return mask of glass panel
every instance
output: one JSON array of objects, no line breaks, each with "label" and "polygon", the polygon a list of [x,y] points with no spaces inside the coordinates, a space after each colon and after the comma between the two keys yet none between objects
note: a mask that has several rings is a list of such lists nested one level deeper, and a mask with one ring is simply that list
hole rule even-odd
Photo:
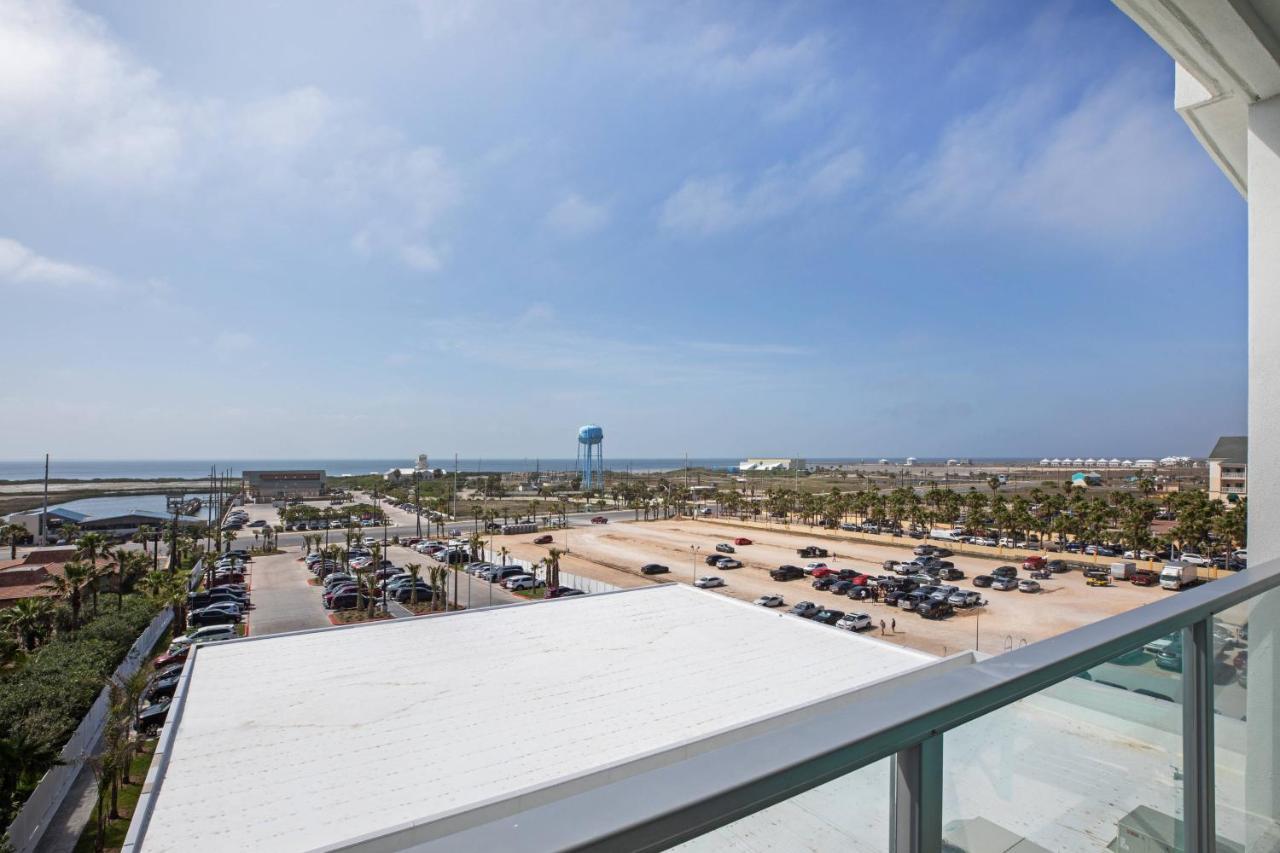
[{"label": "glass panel", "polygon": [[889,848],[890,796],[890,759],[885,759],[743,818],[672,849],[700,853],[707,851],[820,850],[854,851],[858,853],[887,853]]},{"label": "glass panel", "polygon": [[1280,735],[1280,716],[1276,714],[1277,630],[1280,625],[1280,591],[1271,591],[1217,615],[1212,626],[1215,638],[1215,796],[1219,850],[1270,853],[1280,848],[1280,834],[1276,820],[1280,810],[1280,754],[1277,739]]},{"label": "glass panel", "polygon": [[1112,661],[947,733],[944,740],[943,821],[945,849],[978,853],[991,850],[1046,851],[1182,851],[1181,633],[1138,647]]}]

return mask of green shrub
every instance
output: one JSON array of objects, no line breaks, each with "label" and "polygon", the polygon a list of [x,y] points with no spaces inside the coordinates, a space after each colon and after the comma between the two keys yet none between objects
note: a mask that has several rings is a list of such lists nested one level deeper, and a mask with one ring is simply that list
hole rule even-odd
[{"label": "green shrub", "polygon": [[[63,633],[31,654],[23,667],[0,676],[0,732],[19,732],[52,744],[62,744],[69,738],[131,646],[157,613],[157,606],[140,595],[126,595],[123,607],[117,612],[115,599],[100,598],[99,614],[75,632]],[[0,825],[7,825],[9,817],[0,803]]]}]

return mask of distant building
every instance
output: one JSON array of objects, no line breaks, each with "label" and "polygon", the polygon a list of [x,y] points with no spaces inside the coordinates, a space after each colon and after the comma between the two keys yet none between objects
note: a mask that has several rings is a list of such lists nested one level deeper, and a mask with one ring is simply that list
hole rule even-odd
[{"label": "distant building", "polygon": [[1102,479],[1101,475],[1095,472],[1086,473],[1084,472],[1077,472],[1072,475],[1071,482],[1073,486],[1087,487],[1094,486],[1098,486],[1102,484]]},{"label": "distant building", "polygon": [[806,465],[805,460],[793,458],[749,458],[740,462],[738,467],[738,471],[792,471],[804,469]]},{"label": "distant building", "polygon": [[1248,440],[1246,435],[1245,436],[1220,437],[1208,458],[1209,476],[1209,495],[1211,499],[1227,502],[1234,502],[1247,498],[1247,458]]},{"label": "distant building", "polygon": [[246,470],[242,472],[242,481],[245,493],[252,501],[269,501],[296,498],[318,497],[324,493],[326,488],[326,471],[313,469],[314,470]]},{"label": "distant building", "polygon": [[[72,510],[66,507],[54,506],[48,508],[45,525],[47,540],[55,542],[60,538],[60,528],[73,526],[83,533],[91,532],[109,534],[115,536],[128,536],[134,534],[144,525],[156,529],[173,521],[174,516],[161,512],[137,509],[122,513],[96,515]],[[3,518],[4,522],[24,526],[34,538],[40,536],[40,519],[44,514],[41,508],[13,513]],[[179,525],[185,527],[197,527],[207,523],[205,519],[196,516],[180,515],[176,517]]]},{"label": "distant building", "polygon": [[[63,576],[65,564],[75,559],[76,549],[68,547],[33,550],[17,560],[0,560],[0,610],[24,598],[48,597],[53,594],[47,585],[53,578]],[[107,559],[99,559],[96,564],[101,567],[107,564]]]}]

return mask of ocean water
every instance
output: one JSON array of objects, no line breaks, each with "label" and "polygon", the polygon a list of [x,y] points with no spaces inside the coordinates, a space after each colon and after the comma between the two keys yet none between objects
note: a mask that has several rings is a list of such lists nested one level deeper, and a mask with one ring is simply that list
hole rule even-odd
[{"label": "ocean water", "polygon": [[[137,510],[168,513],[167,497],[161,493],[155,495],[133,495],[114,497],[102,497],[81,499],[50,505],[50,509],[63,508],[93,516],[115,515]],[[208,497],[203,494],[190,494],[187,498],[198,497],[203,501]]]},{"label": "ocean water", "polygon": [[[50,462],[50,478],[66,480],[124,479],[207,479],[211,469],[238,475],[245,469],[324,469],[329,476],[381,473],[393,467],[414,467],[413,458],[326,459],[121,460],[65,459],[53,458]],[[565,471],[576,468],[575,458],[459,458],[457,467],[463,472]],[[606,470],[644,473],[677,470],[685,466],[684,457],[654,458],[611,458],[605,455]],[[0,460],[0,480],[40,480],[44,474],[43,458],[26,460]],[[688,465],[719,470],[736,470],[741,457],[689,457]],[[874,462],[881,457],[808,457],[809,464],[846,464]],[[451,457],[429,457],[430,466],[453,470],[455,460]],[[1027,460],[972,457],[974,463],[1007,464]],[[935,464],[946,460],[920,457],[917,464]]]}]

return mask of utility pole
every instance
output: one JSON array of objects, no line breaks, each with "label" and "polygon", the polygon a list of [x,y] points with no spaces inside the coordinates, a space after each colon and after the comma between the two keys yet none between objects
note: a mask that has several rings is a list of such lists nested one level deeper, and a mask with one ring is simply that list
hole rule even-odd
[{"label": "utility pole", "polygon": [[39,525],[40,541],[41,546],[47,545],[47,524],[48,502],[49,460],[49,454],[46,452],[45,459],[43,495],[43,509]]},{"label": "utility pole", "polygon": [[458,456],[455,451],[455,468],[452,495],[451,504],[451,516],[455,521],[457,518],[457,510],[458,476]]},{"label": "utility pole", "polygon": [[420,482],[421,473],[415,466],[414,479],[414,486],[416,525],[415,530],[415,534],[418,538],[422,538],[421,511]]}]

